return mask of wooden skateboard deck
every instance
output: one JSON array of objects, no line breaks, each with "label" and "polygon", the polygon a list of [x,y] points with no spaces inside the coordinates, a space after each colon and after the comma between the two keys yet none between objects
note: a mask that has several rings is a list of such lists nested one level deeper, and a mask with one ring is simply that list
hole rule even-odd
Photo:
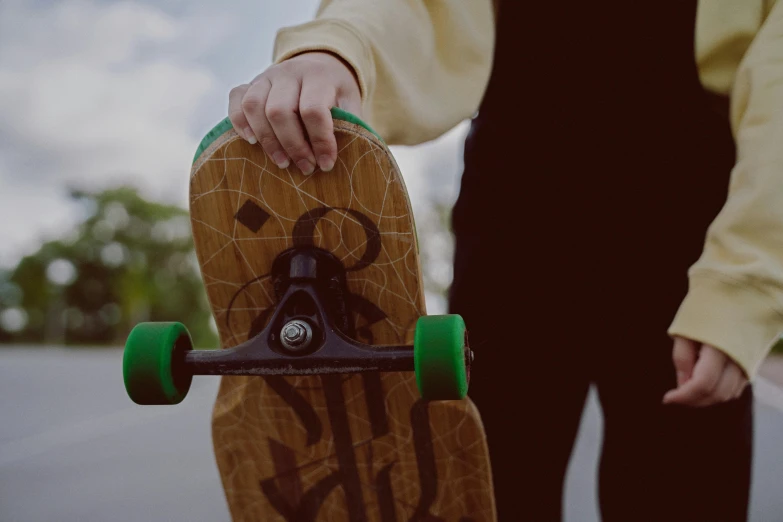
[{"label": "wooden skateboard deck", "polygon": [[[433,402],[421,401],[413,372],[288,377],[223,376],[212,418],[214,451],[233,521],[390,521],[431,520],[461,522],[495,520],[488,449],[478,411],[470,400]],[[293,246],[313,245],[334,253],[344,264],[348,273],[349,315],[355,326],[355,339],[370,344],[412,343],[416,319],[426,313],[417,242],[409,199],[397,165],[384,142],[349,117],[334,120],[339,155],[333,171],[305,176],[295,168],[279,169],[257,144],[252,146],[235,133],[226,119],[203,140],[193,166],[190,187],[190,206],[193,234],[204,283],[224,349],[245,341],[263,328],[276,301],[269,275],[272,262],[279,253]]]}]

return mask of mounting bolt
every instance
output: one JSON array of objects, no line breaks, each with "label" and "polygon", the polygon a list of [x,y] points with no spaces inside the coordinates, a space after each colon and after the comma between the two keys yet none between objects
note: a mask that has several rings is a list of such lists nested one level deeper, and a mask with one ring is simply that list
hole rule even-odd
[{"label": "mounting bolt", "polygon": [[312,340],[313,336],[311,327],[306,321],[300,320],[292,320],[285,324],[281,330],[280,339],[282,345],[287,349],[293,351],[298,351],[307,348]]}]

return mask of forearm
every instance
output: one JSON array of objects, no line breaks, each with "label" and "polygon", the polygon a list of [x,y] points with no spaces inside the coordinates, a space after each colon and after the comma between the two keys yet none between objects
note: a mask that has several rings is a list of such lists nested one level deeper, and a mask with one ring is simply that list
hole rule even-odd
[{"label": "forearm", "polygon": [[736,137],[738,160],[732,174],[727,202],[709,229],[703,255],[690,271],[690,291],[669,332],[719,347],[740,364],[749,376],[753,376],[776,336],[783,328],[783,145],[783,4],[779,3],[772,11],[741,64],[732,96],[732,121]]}]

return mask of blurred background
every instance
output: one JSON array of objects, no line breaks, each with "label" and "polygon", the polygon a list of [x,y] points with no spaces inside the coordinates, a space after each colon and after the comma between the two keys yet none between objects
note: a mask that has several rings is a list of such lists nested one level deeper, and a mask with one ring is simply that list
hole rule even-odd
[{"label": "blurred background", "polygon": [[[139,321],[177,320],[186,324],[199,347],[217,347],[217,339],[195,261],[187,211],[187,183],[192,157],[202,136],[227,114],[227,94],[234,85],[247,82],[270,64],[276,29],[312,19],[317,0],[158,1],[40,0],[0,0],[0,522],[28,521],[181,520],[229,520],[211,450],[208,418],[218,379],[197,378],[188,400],[177,408],[144,408],[133,405],[124,393],[121,372],[121,347],[130,328]],[[393,148],[411,195],[421,241],[429,313],[442,313],[451,276],[452,239],[448,227],[450,208],[458,193],[462,144],[468,125],[464,123],[436,141],[414,148]],[[752,520],[783,520],[783,497],[776,489],[783,463],[783,449],[776,446],[783,433],[783,365],[771,357],[757,390],[757,443]],[[594,470],[601,433],[600,410],[591,395],[568,479],[566,510],[569,521],[596,520]]]}]

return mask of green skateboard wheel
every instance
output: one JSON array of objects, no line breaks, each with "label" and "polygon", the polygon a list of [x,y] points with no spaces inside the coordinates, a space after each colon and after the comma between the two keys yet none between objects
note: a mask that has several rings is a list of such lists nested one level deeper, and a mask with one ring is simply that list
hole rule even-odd
[{"label": "green skateboard wheel", "polygon": [[468,388],[468,371],[466,357],[466,328],[463,319],[458,315],[420,316],[416,326],[414,344],[414,362],[417,384],[422,397],[426,400],[455,400],[464,398]]},{"label": "green skateboard wheel", "polygon": [[125,346],[123,361],[123,371],[126,390],[129,396],[135,403],[143,405],[154,405],[177,404],[183,400],[190,388],[192,377],[184,368],[184,353],[192,348],[191,338],[185,326],[176,322],[149,322],[138,324],[130,333]]}]

